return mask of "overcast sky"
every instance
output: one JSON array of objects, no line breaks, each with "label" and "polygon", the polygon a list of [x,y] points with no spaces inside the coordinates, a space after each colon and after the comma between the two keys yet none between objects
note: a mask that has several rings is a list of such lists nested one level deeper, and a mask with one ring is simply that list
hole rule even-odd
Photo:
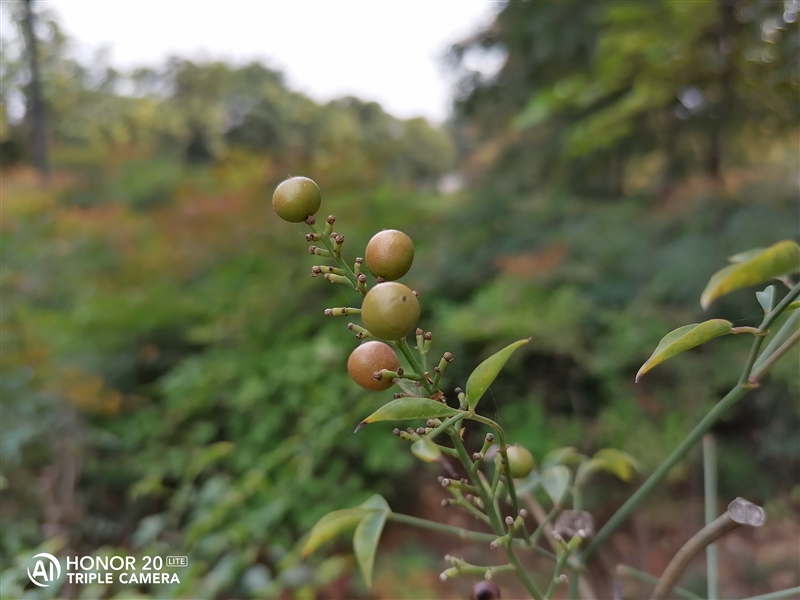
[{"label": "overcast sky", "polygon": [[243,61],[256,58],[286,73],[289,85],[322,101],[348,94],[380,102],[386,110],[400,117],[425,116],[437,122],[446,118],[452,82],[440,60],[448,45],[488,24],[499,3],[491,0],[188,0],[52,0],[46,3],[58,14],[65,31],[87,51],[105,46],[111,49],[112,64],[118,67],[154,65],[172,53],[187,57]]}]

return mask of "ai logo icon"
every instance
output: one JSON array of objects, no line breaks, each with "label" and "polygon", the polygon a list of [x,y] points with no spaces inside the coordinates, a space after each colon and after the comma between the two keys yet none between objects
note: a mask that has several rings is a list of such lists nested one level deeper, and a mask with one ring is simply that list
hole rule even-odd
[{"label": "ai logo icon", "polygon": [[36,560],[32,573],[29,567],[27,571],[30,581],[40,587],[48,587],[60,578],[61,572],[61,567],[59,561],[52,555],[48,553],[39,553],[32,558]]}]

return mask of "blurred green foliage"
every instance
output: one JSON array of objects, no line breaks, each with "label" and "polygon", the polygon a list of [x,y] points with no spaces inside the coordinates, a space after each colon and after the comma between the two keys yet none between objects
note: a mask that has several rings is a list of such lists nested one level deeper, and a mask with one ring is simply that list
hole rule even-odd
[{"label": "blurred green foliage", "polygon": [[[156,597],[308,597],[327,585],[339,590],[353,560],[334,556],[310,568],[299,561],[294,547],[320,515],[379,493],[400,507],[414,492],[411,456],[379,425],[352,435],[354,425],[392,394],[366,395],[346,377],[345,362],[354,342],[340,321],[321,317],[324,307],[352,305],[358,296],[310,279],[302,227],[278,222],[268,205],[272,188],[289,173],[312,176],[323,190],[323,214],[336,213],[350,259],[379,228],[401,228],[415,240],[417,260],[406,280],[422,293],[422,326],[435,332],[437,347],[457,355],[447,377],[457,386],[480,360],[521,335],[532,336],[531,345],[514,357],[480,404],[538,458],[555,447],[573,445],[588,453],[606,445],[633,453],[647,471],[658,463],[736,378],[747,351],[739,338],[723,339],[671,360],[634,387],[633,375],[666,330],[701,319],[698,298],[707,278],[734,252],[797,236],[798,18],[780,2],[660,2],[649,3],[508,2],[487,29],[453,48],[450,62],[462,79],[454,115],[445,132],[420,119],[398,120],[373,103],[347,97],[323,105],[287,88],[281,74],[260,64],[198,63],[176,57],[160,67],[117,73],[101,55],[88,66],[74,59],[59,25],[40,9],[42,71],[54,173],[49,185],[40,185],[25,165],[30,119],[15,120],[11,109],[26,93],[26,61],[20,39],[2,39],[3,248],[2,361],[2,597],[21,597],[28,558],[39,548],[78,554],[187,554],[191,560],[179,586],[141,589]],[[797,478],[800,422],[796,352],[718,426],[722,493],[763,500]],[[760,311],[752,294],[739,293],[718,301],[706,315],[754,325]],[[130,589],[24,590],[27,596],[129,597]],[[493,55],[503,59],[496,74],[472,67]],[[672,475],[678,484],[691,477],[688,464]],[[444,175],[463,190],[442,194]],[[356,580],[342,594],[367,594]]]}]

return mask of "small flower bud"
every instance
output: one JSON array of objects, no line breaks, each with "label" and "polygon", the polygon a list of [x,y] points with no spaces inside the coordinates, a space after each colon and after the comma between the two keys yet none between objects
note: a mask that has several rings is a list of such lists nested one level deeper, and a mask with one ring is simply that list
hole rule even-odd
[{"label": "small flower bud", "polygon": [[518,515],[523,518],[523,519],[528,517],[528,512],[526,509],[522,508],[521,510],[520,508]]},{"label": "small flower bud", "polygon": [[404,375],[404,370],[402,367],[398,367],[396,371],[398,376],[398,377],[402,377],[403,373]]},{"label": "small flower bud", "polygon": [[405,397],[405,394],[401,392],[393,394],[393,399],[399,399]]},{"label": "small flower bud", "polygon": [[459,482],[465,485],[467,485],[469,484],[469,480],[465,478],[461,478]]},{"label": "small flower bud", "polygon": [[308,247],[309,254],[315,254],[315,252],[317,249],[317,247],[313,245]]},{"label": "small flower bud", "polygon": [[441,369],[437,366],[438,367],[434,367],[434,373],[439,374],[441,373]]},{"label": "small flower bud", "polygon": [[444,582],[445,581],[447,581],[448,577],[447,573],[443,572],[439,575],[439,579]]},{"label": "small flower bud", "polygon": [[490,543],[490,548],[493,549],[498,549],[499,547],[499,542],[496,540],[495,540]]},{"label": "small flower bud", "polygon": [[381,371],[377,371],[373,373],[372,378],[375,381],[380,381],[383,379],[383,375]]},{"label": "small flower bud", "polygon": [[486,441],[489,442],[493,442],[494,440],[494,435],[491,433],[487,433],[485,437]]},{"label": "small flower bud", "polygon": [[344,235],[339,234],[335,234],[334,239],[335,243],[340,245],[344,243],[345,239]]},{"label": "small flower bud", "polygon": [[401,431],[399,428],[394,428],[392,431],[393,435],[398,436],[400,436],[402,432]]},{"label": "small flower bud", "polygon": [[312,215],[308,215],[304,221],[307,225],[314,225],[316,222],[316,220],[314,216]]},{"label": "small flower bud", "polygon": [[334,215],[330,215],[326,218],[326,222],[331,225],[332,225],[335,223],[336,219]]},{"label": "small flower bud", "polygon": [[459,394],[463,393],[463,389],[459,387],[457,387],[454,389],[454,393],[458,395]]},{"label": "small flower bud", "polygon": [[386,280],[385,278],[381,276],[377,276],[376,279],[376,283],[380,284],[381,283],[385,282]]},{"label": "small flower bud", "polygon": [[433,419],[428,419],[426,422],[427,427],[436,427],[436,421]]},{"label": "small flower bud", "polygon": [[417,328],[415,332],[415,335],[417,336],[421,336],[425,333],[424,332],[421,328]]},{"label": "small flower bud", "polygon": [[406,430],[409,434],[413,434],[415,433],[414,428],[410,427]]},{"label": "small flower bud", "polygon": [[431,332],[425,332],[423,338],[427,341],[431,341],[433,336]]},{"label": "small flower bud", "polygon": [[367,278],[365,274],[361,273],[357,276],[357,281],[361,284],[365,284],[367,280]]},{"label": "small flower bud", "polygon": [[333,314],[333,313],[332,309],[329,308],[324,310],[324,315],[327,316],[332,316]]},{"label": "small flower bud", "polygon": [[478,461],[483,459],[483,455],[479,452],[476,452],[472,454],[472,458],[474,461]]},{"label": "small flower bud", "polygon": [[443,557],[445,562],[451,562],[452,558],[449,554],[447,554]]},{"label": "small flower bud", "polygon": [[450,479],[446,478],[443,478],[441,482],[442,487],[446,487],[450,486],[451,483]]},{"label": "small flower bud", "polygon": [[420,295],[418,291],[414,290],[412,290],[412,294],[418,299],[419,299]]},{"label": "small flower bud", "polygon": [[505,521],[506,525],[511,526],[514,524],[514,518],[510,516],[506,516]]},{"label": "small flower bud", "polygon": [[315,233],[307,233],[309,234],[305,234],[305,240],[308,242],[320,241],[320,236]]},{"label": "small flower bud", "polygon": [[441,504],[442,507],[448,507],[450,504],[450,499],[443,499],[440,504]]},{"label": "small flower bud", "polygon": [[443,359],[448,362],[450,362],[453,360],[453,356],[452,353],[448,352],[445,352],[443,356]]},{"label": "small flower bud", "polygon": [[416,429],[416,433],[419,435],[424,435],[426,432],[424,427],[419,427]]},{"label": "small flower bud", "polygon": [[322,272],[321,268],[318,266],[312,266],[311,271],[311,276],[314,277],[318,277]]},{"label": "small flower bud", "polygon": [[362,257],[358,257],[355,259],[355,263],[359,265],[363,264],[364,260],[364,258]]}]

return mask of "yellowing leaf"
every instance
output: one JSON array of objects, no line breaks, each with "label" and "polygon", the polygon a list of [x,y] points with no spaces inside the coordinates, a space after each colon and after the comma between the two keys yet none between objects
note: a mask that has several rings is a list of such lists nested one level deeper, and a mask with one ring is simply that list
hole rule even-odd
[{"label": "yellowing leaf", "polygon": [[785,240],[754,254],[750,251],[737,255],[731,259],[737,261],[713,274],[701,296],[701,306],[706,310],[713,300],[732,291],[754,285],[792,273],[800,271],[800,247],[795,241]]},{"label": "yellowing leaf", "polygon": [[499,351],[479,364],[469,377],[466,386],[466,394],[469,410],[474,411],[481,397],[492,383],[515,350],[521,346],[529,342],[531,338],[527,338],[513,343]]},{"label": "yellowing leaf", "polygon": [[599,450],[590,460],[580,464],[576,478],[583,481],[592,471],[603,470],[608,472],[616,476],[623,481],[627,482],[631,480],[638,469],[638,465],[634,458],[628,454],[619,450],[609,448]]},{"label": "yellowing leaf", "polygon": [[322,545],[342,533],[354,527],[366,516],[370,514],[369,510],[362,508],[352,508],[334,511],[322,517],[315,525],[312,529],[302,551],[304,557],[309,555]]},{"label": "yellowing leaf", "polygon": [[421,438],[411,445],[411,450],[412,454],[421,460],[430,463],[438,461],[441,457],[441,452],[435,443],[425,438]]},{"label": "yellowing leaf", "polygon": [[728,321],[720,319],[714,319],[698,324],[692,324],[683,326],[667,334],[659,343],[652,355],[640,368],[634,380],[638,382],[641,376],[662,362],[676,355],[699,345],[709,340],[732,332],[732,324]]}]

